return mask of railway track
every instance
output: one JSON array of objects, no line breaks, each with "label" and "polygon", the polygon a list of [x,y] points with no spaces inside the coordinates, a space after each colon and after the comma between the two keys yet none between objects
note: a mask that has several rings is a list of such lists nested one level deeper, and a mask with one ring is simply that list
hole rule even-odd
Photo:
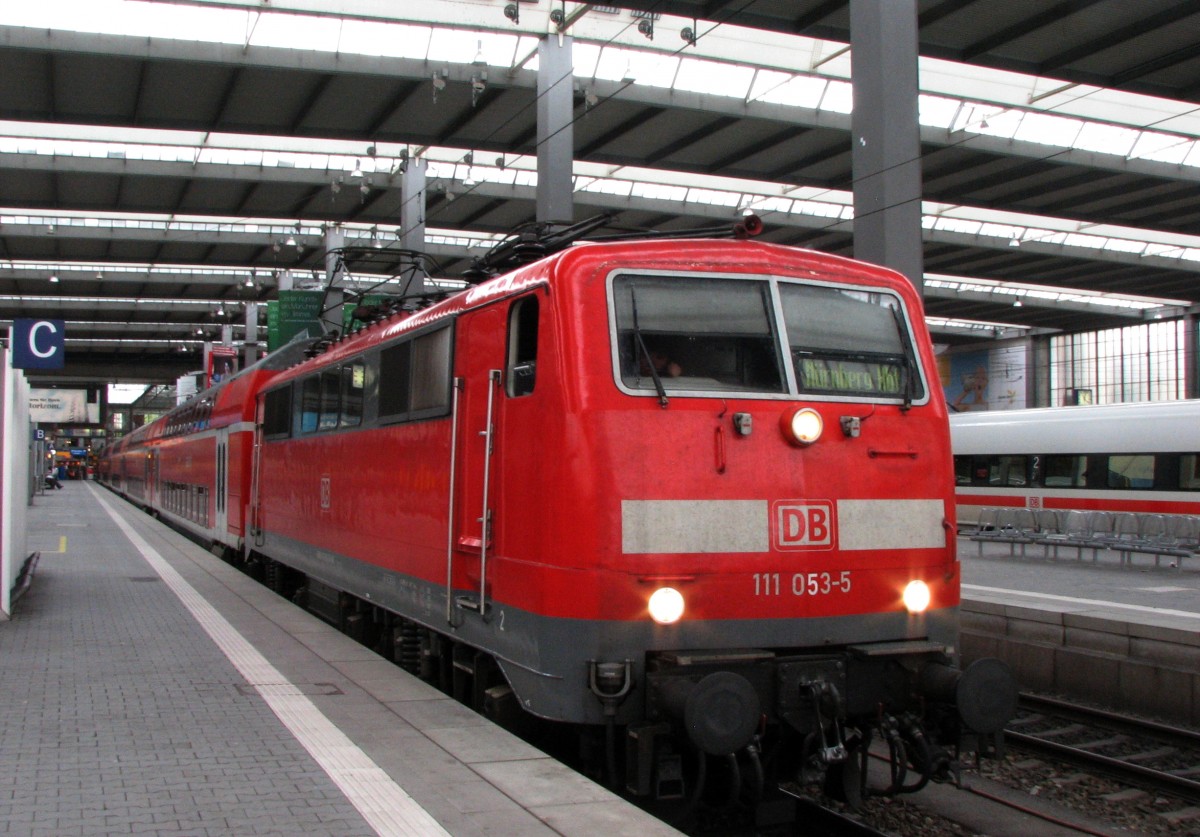
[{"label": "railway track", "polygon": [[1019,715],[1006,728],[1005,739],[1011,745],[1106,775],[1118,782],[1182,800],[1194,805],[1200,804],[1200,732],[1124,716],[1051,698],[1021,694]]}]

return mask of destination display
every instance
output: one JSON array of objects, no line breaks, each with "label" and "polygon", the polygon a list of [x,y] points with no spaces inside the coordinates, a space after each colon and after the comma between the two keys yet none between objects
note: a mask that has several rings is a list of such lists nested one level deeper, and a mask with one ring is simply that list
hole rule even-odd
[{"label": "destination display", "polygon": [[843,395],[876,395],[899,396],[902,392],[904,372],[904,362],[898,358],[882,358],[876,359],[858,358],[824,357],[805,355],[796,358],[796,368],[799,386],[801,392]]}]

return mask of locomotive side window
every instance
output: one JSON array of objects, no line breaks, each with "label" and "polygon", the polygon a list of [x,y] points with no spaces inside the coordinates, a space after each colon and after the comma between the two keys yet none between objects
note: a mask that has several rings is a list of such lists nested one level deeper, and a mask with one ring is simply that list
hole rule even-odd
[{"label": "locomotive side window", "polygon": [[365,380],[365,367],[362,361],[355,361],[341,367],[341,409],[340,426],[345,427],[357,426],[361,424],[363,411],[363,396]]},{"label": "locomotive side window", "polygon": [[780,283],[780,293],[790,352],[800,393],[839,396],[903,398],[909,403],[924,396],[904,319],[899,315],[898,301],[888,295],[790,283]]},{"label": "locomotive side window", "polygon": [[534,389],[536,377],[539,302],[536,296],[529,296],[515,301],[510,311],[506,384],[508,396],[518,397],[531,394]]},{"label": "locomotive side window", "polygon": [[408,411],[409,391],[411,343],[405,342],[383,349],[380,358],[379,413],[381,418],[401,416]]},{"label": "locomotive side window", "polygon": [[381,421],[412,420],[442,415],[449,411],[451,378],[451,329],[447,327],[418,336],[414,339],[385,348],[380,354],[379,389],[379,417]]},{"label": "locomotive side window", "polygon": [[413,363],[411,408],[414,418],[440,414],[449,409],[451,374],[450,328],[443,328],[421,336],[413,340]]},{"label": "locomotive side window", "polygon": [[764,281],[685,277],[617,276],[613,288],[621,382],[629,389],[691,391],[786,393],[771,314],[770,285]]},{"label": "locomotive side window", "polygon": [[291,413],[291,386],[287,386],[267,392],[264,397],[264,413],[263,432],[265,437],[269,439],[286,437],[290,433]]},{"label": "locomotive side window", "polygon": [[319,376],[311,376],[302,381],[301,396],[301,422],[300,429],[301,433],[309,433],[317,431],[320,406],[321,384]]},{"label": "locomotive side window", "polygon": [[340,410],[340,374],[337,368],[324,370],[320,375],[321,386],[320,411],[318,426],[318,430],[328,430],[335,429],[338,425]]}]

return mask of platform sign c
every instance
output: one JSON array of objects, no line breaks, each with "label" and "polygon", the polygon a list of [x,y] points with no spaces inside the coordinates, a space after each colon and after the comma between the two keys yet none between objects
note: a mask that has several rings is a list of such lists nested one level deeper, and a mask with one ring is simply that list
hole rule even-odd
[{"label": "platform sign c", "polygon": [[13,367],[24,369],[62,369],[65,364],[65,321],[59,320],[14,319],[12,333]]}]

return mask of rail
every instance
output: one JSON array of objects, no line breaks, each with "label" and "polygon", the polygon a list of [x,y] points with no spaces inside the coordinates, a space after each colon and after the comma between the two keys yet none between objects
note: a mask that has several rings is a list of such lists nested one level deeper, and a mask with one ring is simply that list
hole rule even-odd
[{"label": "rail", "polygon": [[1200,804],[1200,782],[1190,777],[1200,775],[1200,732],[1125,716],[1052,698],[1022,694],[1020,702],[1022,712],[1005,730],[1005,740],[1012,745],[1104,774],[1123,783],[1174,796],[1193,804]]}]

